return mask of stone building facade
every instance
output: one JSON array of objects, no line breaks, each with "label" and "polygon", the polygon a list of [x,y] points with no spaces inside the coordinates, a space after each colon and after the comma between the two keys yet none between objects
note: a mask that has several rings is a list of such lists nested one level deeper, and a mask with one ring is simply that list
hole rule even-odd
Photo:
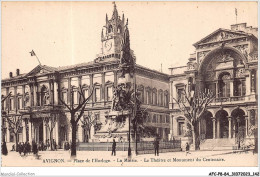
[{"label": "stone building facade", "polygon": [[231,25],[231,30],[227,29],[218,29],[193,45],[196,49],[195,53],[191,54],[186,66],[169,68],[170,72],[170,102],[169,107],[171,111],[171,133],[170,137],[179,138],[183,138],[187,136],[187,123],[180,111],[178,105],[173,100],[173,98],[180,99],[185,99],[182,94],[185,89],[187,93],[192,93],[192,91],[203,92],[210,90],[214,93],[215,98],[201,118],[198,127],[200,138],[204,144],[208,146],[215,143],[214,147],[226,143],[227,147],[234,145],[239,137],[248,138],[254,137],[253,130],[257,125],[258,105],[257,101],[258,79],[258,41],[257,28],[248,27],[245,22],[241,24]]},{"label": "stone building facade", "polygon": [[[63,108],[60,99],[69,104],[77,105],[79,102],[78,90],[80,85],[82,86],[85,96],[89,95],[94,88],[93,94],[87,105],[84,116],[91,114],[93,120],[93,125],[87,132],[80,120],[77,132],[77,138],[78,142],[100,141],[103,138],[105,142],[114,137],[118,138],[117,131],[111,133],[113,134],[108,134],[107,128],[106,116],[109,112],[111,107],[113,92],[113,86],[116,86],[119,78],[118,69],[121,50],[121,41],[123,37],[123,32],[124,26],[128,23],[123,14],[121,18],[118,14],[116,6],[114,6],[113,14],[110,19],[106,15],[106,21],[105,28],[102,29],[101,38],[101,43],[102,47],[101,51],[93,61],[76,65],[60,67],[54,67],[43,65],[38,65],[28,73],[21,74],[18,68],[15,76],[10,72],[10,77],[6,79],[2,79],[2,98],[6,96],[11,92],[11,96],[6,99],[2,105],[2,111],[8,113],[3,118],[7,117],[13,119],[22,115],[22,121],[20,125],[19,132],[18,141],[23,142],[27,141],[46,142],[46,140],[51,139],[49,127],[53,127],[53,131],[52,136],[61,147],[64,141],[71,141],[71,129],[68,109]],[[156,132],[163,140],[167,140],[170,129],[169,123],[170,121],[168,105],[169,101],[169,88],[168,75],[139,65],[136,65],[136,83],[137,91],[140,92],[140,99],[142,102],[142,108],[148,111],[150,116],[144,123],[147,126],[154,127]],[[15,142],[15,137],[12,128],[8,126],[8,122],[4,122],[5,140],[8,142]]]}]

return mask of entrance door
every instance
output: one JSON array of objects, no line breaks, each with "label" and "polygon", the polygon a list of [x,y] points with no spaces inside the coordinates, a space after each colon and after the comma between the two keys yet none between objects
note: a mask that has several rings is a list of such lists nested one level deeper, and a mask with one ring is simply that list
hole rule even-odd
[{"label": "entrance door", "polygon": [[39,142],[42,142],[43,140],[43,123],[40,123],[39,128]]},{"label": "entrance door", "polygon": [[206,139],[213,139],[213,123],[211,118],[207,118],[206,121]]}]

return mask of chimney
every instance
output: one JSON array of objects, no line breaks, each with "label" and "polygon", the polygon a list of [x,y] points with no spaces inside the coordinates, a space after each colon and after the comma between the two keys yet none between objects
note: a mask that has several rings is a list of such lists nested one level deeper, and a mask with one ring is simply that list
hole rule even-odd
[{"label": "chimney", "polygon": [[16,69],[16,75],[19,76],[20,74],[20,70],[18,69]]},{"label": "chimney", "polygon": [[13,77],[13,73],[11,71],[9,74],[10,79],[11,78]]}]

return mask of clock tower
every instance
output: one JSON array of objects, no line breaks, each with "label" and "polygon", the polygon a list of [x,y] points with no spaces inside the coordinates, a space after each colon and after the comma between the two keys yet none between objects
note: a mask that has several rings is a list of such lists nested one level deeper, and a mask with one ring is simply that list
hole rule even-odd
[{"label": "clock tower", "polygon": [[125,24],[124,14],[122,15],[122,19],[118,14],[117,8],[115,3],[114,1],[114,8],[113,13],[111,19],[108,19],[107,13],[106,16],[106,23],[104,27],[102,28],[101,37],[101,45],[102,43],[101,49],[101,53],[96,57],[101,60],[108,58],[114,57],[119,59],[120,58],[121,48],[121,42],[123,38],[123,36]]}]

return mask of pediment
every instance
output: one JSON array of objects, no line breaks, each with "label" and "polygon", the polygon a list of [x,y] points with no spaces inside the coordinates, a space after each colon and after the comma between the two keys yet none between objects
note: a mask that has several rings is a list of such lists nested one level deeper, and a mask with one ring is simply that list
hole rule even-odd
[{"label": "pediment", "polygon": [[34,76],[41,75],[45,73],[51,73],[56,71],[56,70],[55,68],[44,65],[39,65],[37,66],[29,72],[26,76]]},{"label": "pediment", "polygon": [[243,37],[247,37],[249,35],[247,34],[242,32],[234,31],[223,29],[219,29],[215,31],[199,41],[194,44],[195,47],[201,44],[203,44],[219,42],[227,40],[232,39]]}]

